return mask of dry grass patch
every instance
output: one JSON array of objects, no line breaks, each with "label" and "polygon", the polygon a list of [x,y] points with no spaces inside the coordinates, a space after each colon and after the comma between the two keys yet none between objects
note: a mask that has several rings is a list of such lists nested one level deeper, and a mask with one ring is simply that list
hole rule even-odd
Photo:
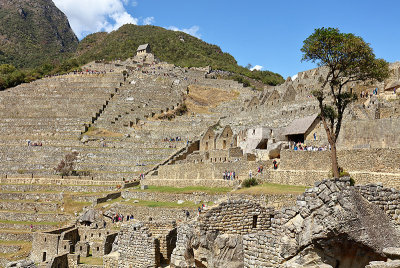
[{"label": "dry grass patch", "polygon": [[75,201],[73,197],[75,196],[73,195],[65,194],[64,197],[64,203],[63,205],[64,209],[64,213],[73,214],[76,212],[77,213],[82,211],[84,207],[88,206],[92,204],[91,202],[87,202]]},{"label": "dry grass patch", "polygon": [[21,249],[17,252],[13,253],[0,253],[0,258],[5,258],[10,261],[12,261],[25,258],[29,255],[32,248],[32,244],[31,242],[23,241],[8,241],[0,240],[0,244],[2,245],[15,246],[19,246],[20,248]]},{"label": "dry grass patch", "polygon": [[210,113],[210,109],[216,107],[222,103],[227,102],[234,100],[239,96],[239,92],[235,90],[227,91],[229,90],[224,90],[216,88],[207,87],[196,85],[189,85],[189,94],[187,97],[185,102],[189,112],[200,113]]}]

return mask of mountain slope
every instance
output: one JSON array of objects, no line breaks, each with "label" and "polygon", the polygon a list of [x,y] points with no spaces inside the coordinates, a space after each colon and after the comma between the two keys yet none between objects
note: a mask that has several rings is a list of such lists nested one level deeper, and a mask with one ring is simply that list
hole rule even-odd
[{"label": "mountain slope", "polygon": [[78,44],[78,40],[76,36],[73,32],[66,17],[54,4],[51,0],[0,0],[0,64],[9,63],[19,67],[25,68],[34,67],[40,65],[46,61],[57,61],[66,58],[76,51]]},{"label": "mountain slope", "polygon": [[101,60],[124,59],[136,55],[136,49],[139,45],[147,43],[151,44],[153,52],[160,60],[184,67],[197,67],[210,66],[214,69],[219,69],[233,72],[263,81],[266,84],[276,85],[284,82],[283,78],[279,75],[268,71],[258,72],[252,72],[245,68],[238,65],[234,57],[227,53],[224,53],[218,46],[207,43],[197,38],[182,32],[171,31],[157,26],[140,26],[129,24],[123,26],[119,29],[110,33],[97,33],[89,35],[81,41],[78,47],[77,55],[80,61],[84,63],[94,60]]}]

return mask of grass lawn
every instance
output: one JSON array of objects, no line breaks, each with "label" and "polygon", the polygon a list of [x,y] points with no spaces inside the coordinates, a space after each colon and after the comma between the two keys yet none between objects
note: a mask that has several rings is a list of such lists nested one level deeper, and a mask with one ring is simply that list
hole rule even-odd
[{"label": "grass lawn", "polygon": [[304,186],[290,185],[286,185],[270,183],[265,183],[263,184],[247,188],[243,188],[239,190],[231,192],[237,194],[252,194],[256,195],[263,194],[302,194],[308,187]]},{"label": "grass lawn", "polygon": [[66,213],[73,214],[73,213],[82,211],[85,206],[88,206],[92,204],[92,202],[88,202],[74,201],[73,195],[64,195],[64,212]]},{"label": "grass lawn", "polygon": [[[134,200],[130,200],[129,202],[125,202],[125,204],[128,204],[134,206],[144,206],[149,207],[168,208],[196,208],[202,205],[200,204],[196,204],[192,202],[187,201],[181,204],[179,204],[176,202],[155,201],[143,200],[138,200],[139,202],[134,204]],[[209,206],[213,204],[214,203],[210,202],[206,204]]]},{"label": "grass lawn", "polygon": [[[136,207],[148,207],[169,208],[196,208],[200,206],[202,204],[195,204],[194,202],[190,202],[188,201],[181,204],[179,204],[176,202],[155,201],[153,200],[144,200],[132,199],[128,201],[126,201],[120,197],[104,203],[99,204],[95,207],[100,208],[107,204],[107,208],[111,205],[118,202],[122,204],[131,206]],[[138,200],[140,202],[135,203],[134,200]],[[211,205],[214,203],[207,203],[207,205]]]},{"label": "grass lawn", "polygon": [[190,194],[194,192],[204,192],[208,194],[223,194],[232,191],[232,189],[228,187],[210,187],[196,186],[192,186],[181,188],[166,186],[149,186],[149,188],[145,190],[137,189],[130,189],[130,191],[156,192],[165,193],[187,194]]},{"label": "grass lawn", "polygon": [[103,258],[86,257],[80,257],[80,264],[93,265],[103,265]]}]

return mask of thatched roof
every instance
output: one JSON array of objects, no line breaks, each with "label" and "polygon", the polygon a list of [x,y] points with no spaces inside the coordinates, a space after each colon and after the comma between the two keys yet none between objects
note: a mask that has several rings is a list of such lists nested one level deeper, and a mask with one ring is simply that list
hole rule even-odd
[{"label": "thatched roof", "polygon": [[140,45],[137,50],[138,51],[146,50],[148,48],[149,44],[142,44],[144,45]]},{"label": "thatched roof", "polygon": [[285,136],[291,135],[304,134],[307,132],[307,131],[318,117],[318,113],[307,117],[296,119],[290,124],[286,127],[284,131],[283,131]]}]

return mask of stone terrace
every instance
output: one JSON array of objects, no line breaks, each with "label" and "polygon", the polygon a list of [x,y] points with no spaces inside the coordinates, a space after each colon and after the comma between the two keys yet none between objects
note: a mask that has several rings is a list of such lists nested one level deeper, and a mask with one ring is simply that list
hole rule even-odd
[{"label": "stone terrace", "polygon": [[[2,162],[0,173],[4,174],[23,173],[46,174],[54,173],[53,169],[66,153],[70,152],[74,146],[80,146],[79,140],[80,136],[108,102],[123,80],[122,74],[109,73],[105,74],[86,74],[82,75],[72,74],[48,78],[19,86],[0,93],[0,158]],[[43,146],[27,146],[28,139],[34,143],[41,143]]]}]

